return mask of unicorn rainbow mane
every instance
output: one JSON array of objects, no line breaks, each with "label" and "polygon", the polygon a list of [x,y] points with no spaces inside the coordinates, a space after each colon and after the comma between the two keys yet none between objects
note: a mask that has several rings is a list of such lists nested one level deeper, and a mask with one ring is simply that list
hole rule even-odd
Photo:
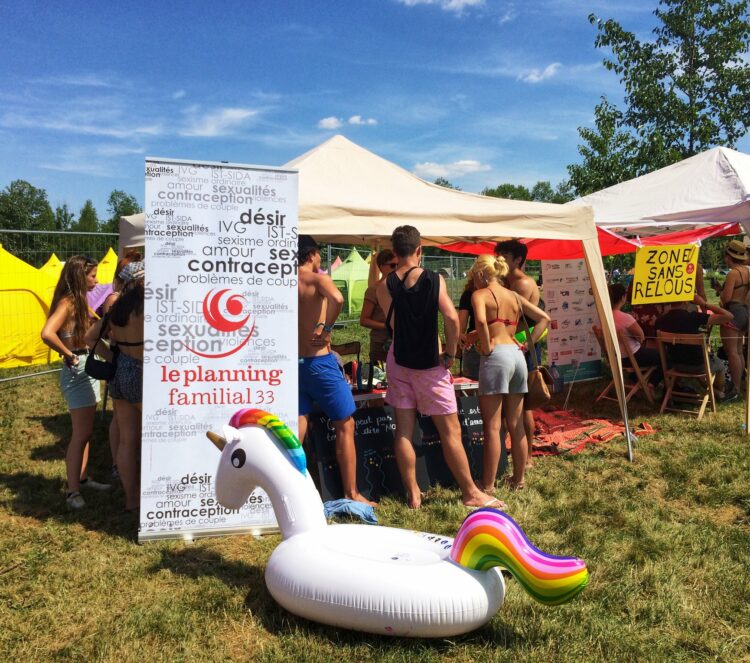
[{"label": "unicorn rainbow mane", "polygon": [[486,570],[495,566],[506,568],[529,594],[538,601],[547,605],[558,605],[569,601],[582,591],[588,583],[589,575],[584,560],[572,557],[559,557],[546,554],[533,546],[519,526],[510,516],[496,509],[484,508],[473,512],[467,517],[456,535],[450,554],[451,559],[465,567],[481,570]]},{"label": "unicorn rainbow mane", "polygon": [[269,430],[283,446],[284,450],[294,467],[304,475],[306,474],[306,457],[303,449],[297,437],[289,427],[276,416],[268,412],[258,409],[247,408],[237,411],[231,418],[230,425],[235,428],[250,426],[258,426]]}]

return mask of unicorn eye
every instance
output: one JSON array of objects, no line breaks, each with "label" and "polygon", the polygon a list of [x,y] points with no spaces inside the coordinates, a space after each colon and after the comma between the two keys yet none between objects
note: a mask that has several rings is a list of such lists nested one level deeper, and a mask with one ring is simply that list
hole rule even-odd
[{"label": "unicorn eye", "polygon": [[246,460],[246,455],[243,449],[237,449],[232,453],[231,460],[231,464],[236,468],[241,468],[245,464]]}]

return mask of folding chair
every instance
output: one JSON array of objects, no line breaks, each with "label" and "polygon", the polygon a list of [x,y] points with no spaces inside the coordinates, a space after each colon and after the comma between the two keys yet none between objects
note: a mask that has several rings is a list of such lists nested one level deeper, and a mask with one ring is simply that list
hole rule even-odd
[{"label": "folding chair", "polygon": [[[655,404],[651,391],[648,387],[648,380],[652,373],[656,370],[655,366],[641,368],[638,364],[628,344],[624,342],[619,331],[617,335],[620,342],[620,347],[625,349],[625,353],[623,359],[627,358],[629,363],[627,365],[623,360],[622,369],[623,376],[629,376],[635,378],[635,382],[630,387],[626,394],[626,403],[639,391],[642,390],[650,404]],[[617,397],[609,395],[610,391],[615,389],[614,377],[597,398],[596,402],[603,400],[608,400],[617,401]],[[605,344],[602,329],[595,324],[592,329],[600,345],[602,357],[607,357],[606,345]],[[626,390],[629,385],[626,383]]]},{"label": "folding chair", "polygon": [[[713,387],[715,376],[711,373],[706,335],[701,333],[695,334],[673,334],[658,330],[657,335],[658,348],[663,371],[666,390],[661,406],[660,414],[666,410],[689,413],[698,415],[698,420],[702,420],[709,400],[713,411],[716,412],[716,403]],[[703,371],[698,364],[696,371],[679,370],[671,366],[666,350],[668,345],[679,345],[684,345],[701,347],[703,359]],[[677,379],[692,379],[702,388],[701,392],[689,392],[681,390],[677,387]],[[678,396],[680,401],[694,402],[700,406],[697,411],[678,407],[674,404],[673,396]]]}]

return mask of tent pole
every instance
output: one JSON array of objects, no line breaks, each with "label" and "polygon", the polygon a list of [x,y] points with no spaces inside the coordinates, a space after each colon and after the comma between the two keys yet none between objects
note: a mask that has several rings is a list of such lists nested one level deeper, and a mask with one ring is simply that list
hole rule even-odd
[{"label": "tent pole", "polygon": [[[745,435],[750,435],[750,377],[748,377],[748,386],[746,387],[745,404],[744,431]],[[746,364],[747,375],[750,376],[750,348],[747,353]],[[746,342],[750,337],[750,320],[748,323],[748,328],[746,331]],[[740,384],[735,386],[739,391]]]},{"label": "tent pole", "polygon": [[634,461],[633,443],[634,437],[630,429],[619,345],[616,337],[614,320],[604,271],[601,253],[597,238],[582,240],[586,266],[594,290],[596,307],[602,329],[609,362],[625,429],[625,436],[627,444],[627,457],[630,462]]}]

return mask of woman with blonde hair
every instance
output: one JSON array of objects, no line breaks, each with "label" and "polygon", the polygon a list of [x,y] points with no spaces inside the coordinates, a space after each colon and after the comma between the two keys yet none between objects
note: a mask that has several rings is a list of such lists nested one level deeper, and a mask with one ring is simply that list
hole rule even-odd
[{"label": "woman with blonde hair", "polygon": [[480,353],[479,382],[479,399],[484,431],[483,467],[481,489],[487,492],[493,490],[500,457],[500,428],[504,416],[511,437],[513,474],[505,479],[505,486],[512,490],[523,489],[528,452],[523,416],[523,403],[527,388],[528,371],[522,349],[514,338],[522,315],[535,322],[531,338],[536,343],[548,326],[550,318],[543,310],[499,283],[508,274],[508,265],[502,256],[480,255],[469,272],[476,288],[471,299],[474,312]]},{"label": "woman with blonde hair", "polygon": [[88,305],[87,293],[97,285],[97,262],[90,257],[77,255],[66,260],[55,289],[48,318],[41,332],[41,338],[46,345],[60,354],[64,363],[60,376],[60,387],[70,413],[72,425],[71,439],[66,452],[67,495],[66,502],[70,509],[78,510],[85,507],[85,501],[79,492],[82,486],[99,490],[108,490],[111,485],[100,483],[88,478],[89,442],[93,433],[95,409],[99,399],[99,382],[86,374],[84,370],[88,353],[84,341],[93,313]]}]

